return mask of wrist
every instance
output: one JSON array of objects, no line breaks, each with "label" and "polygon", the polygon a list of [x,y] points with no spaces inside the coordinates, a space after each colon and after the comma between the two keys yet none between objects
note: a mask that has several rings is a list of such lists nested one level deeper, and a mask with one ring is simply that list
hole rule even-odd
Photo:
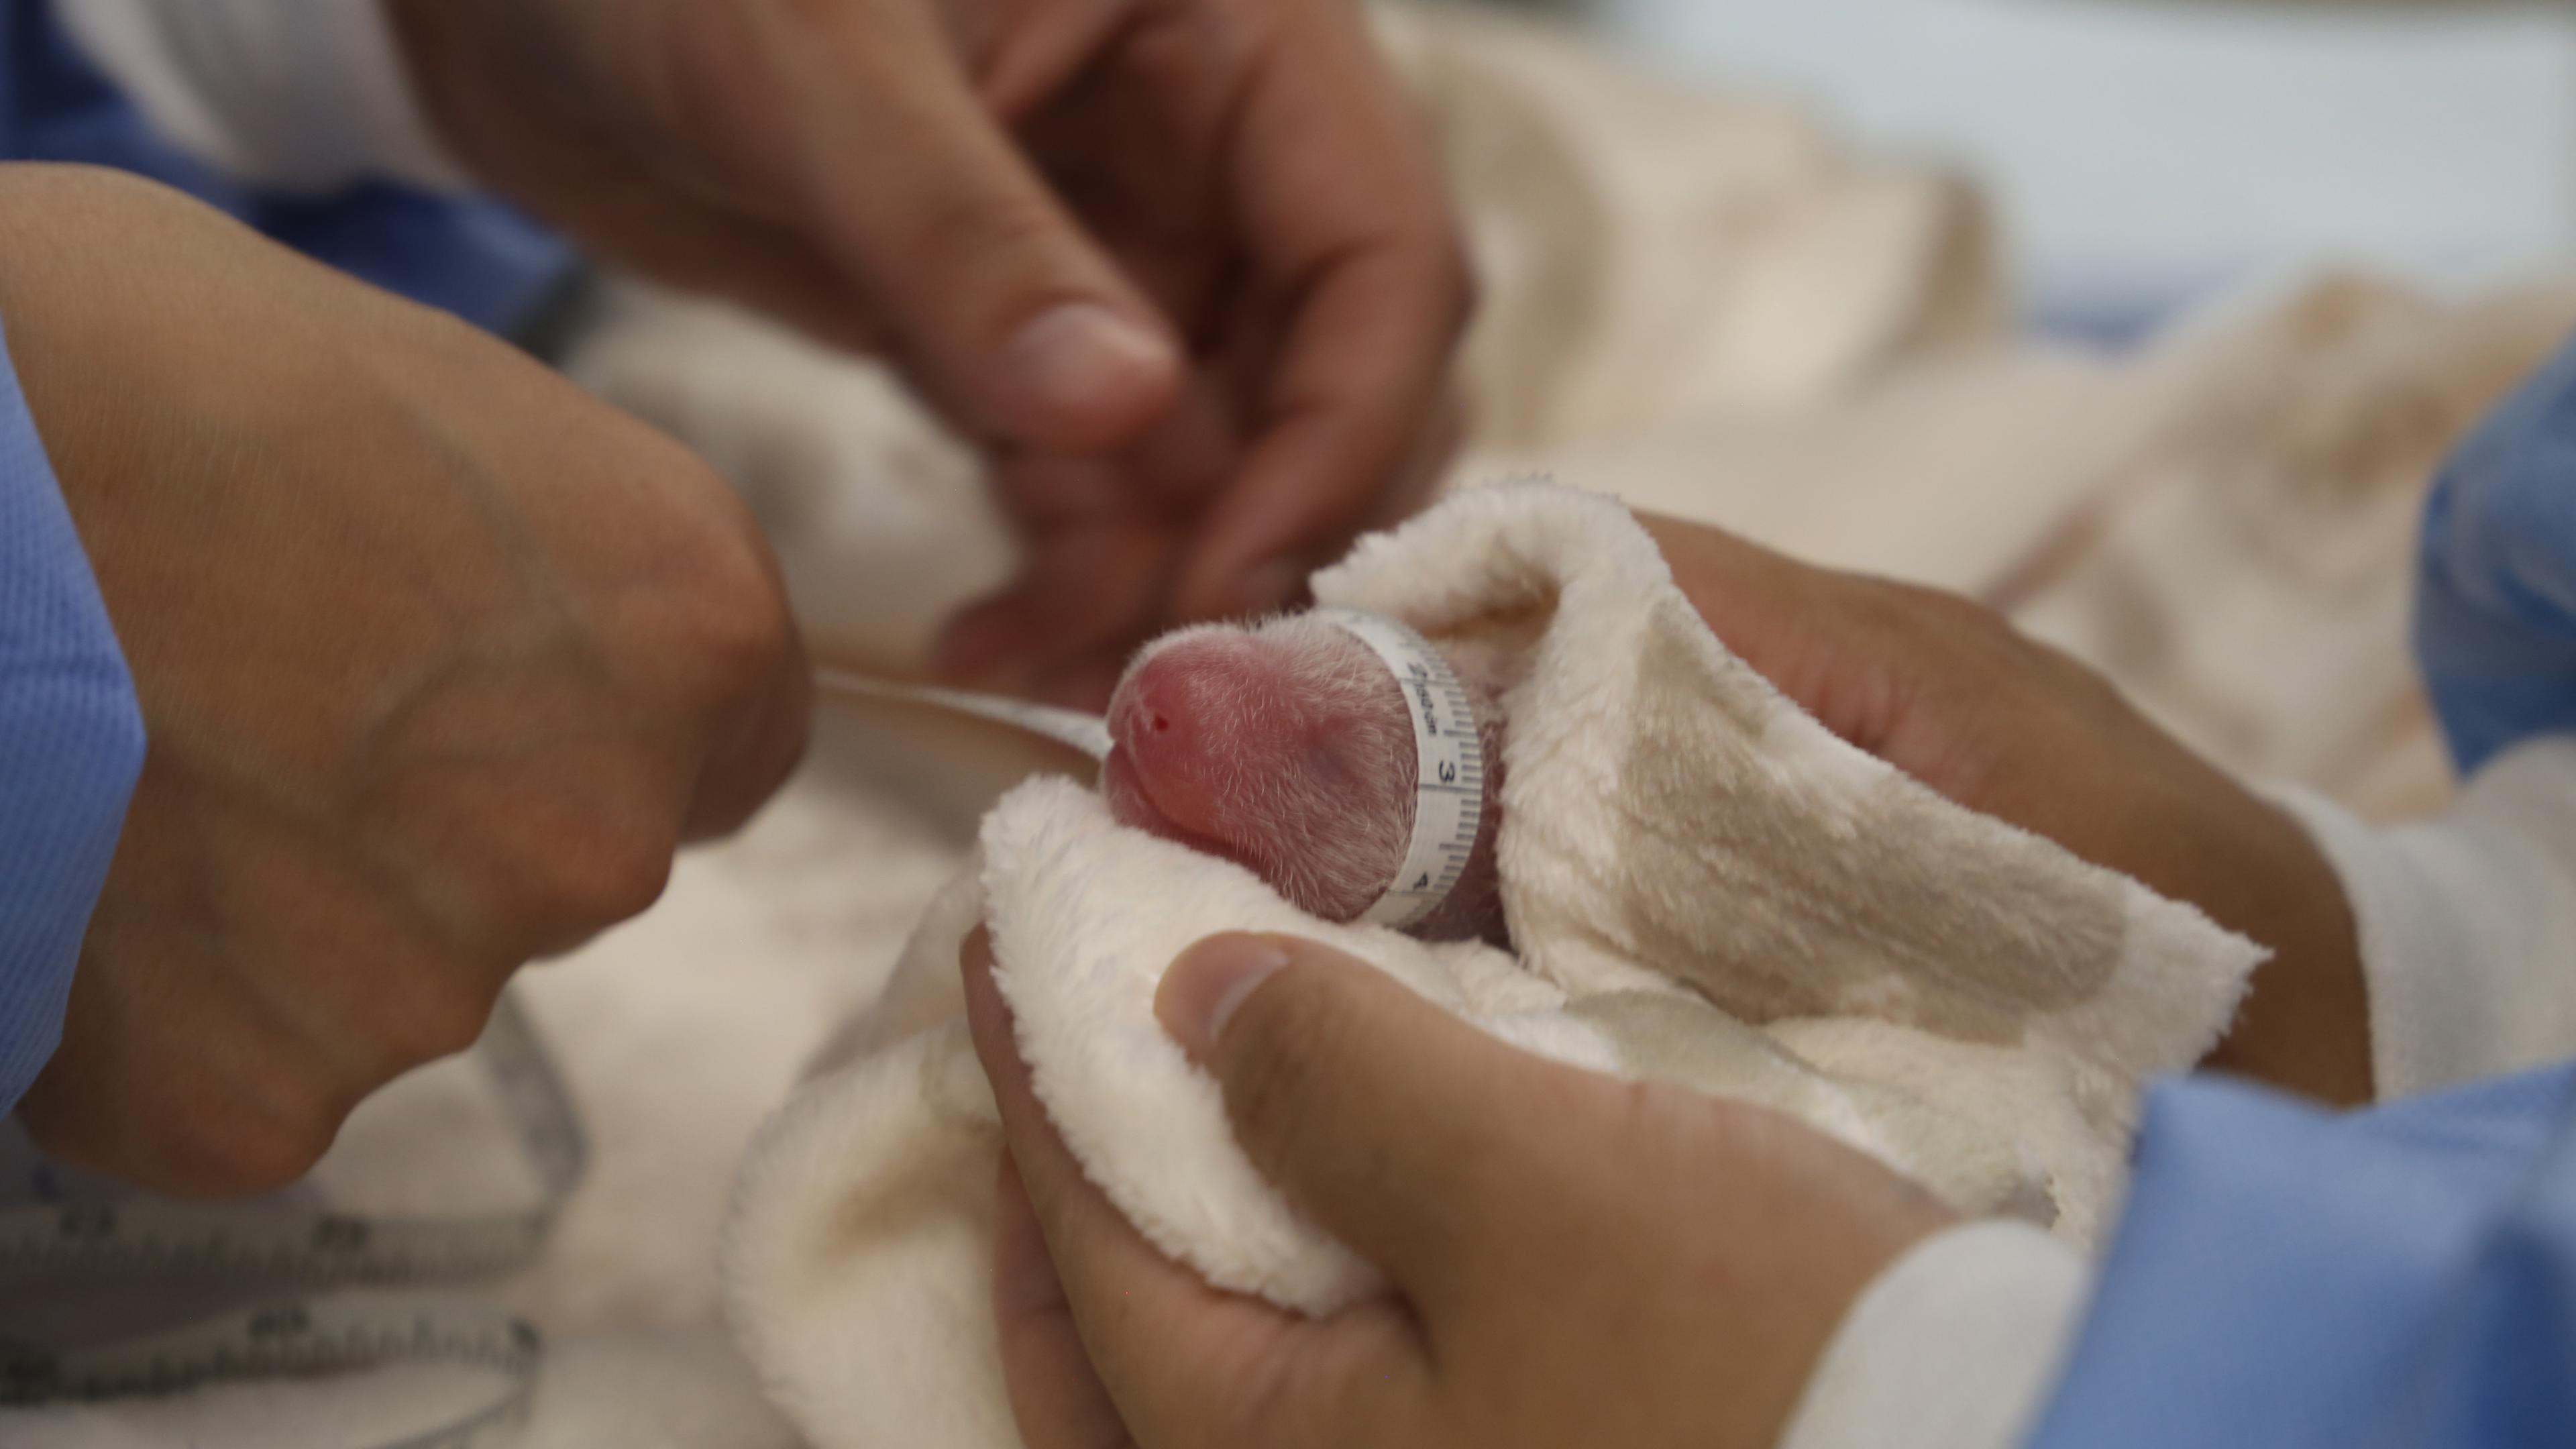
[{"label": "wrist", "polygon": [[2361,1106],[2375,1097],[2368,999],[2355,920],[2339,876],[2306,830],[2291,814],[2229,783],[2240,799],[2237,827],[2208,865],[2229,875],[2227,885],[2211,891],[2205,906],[2215,918],[2273,951],[2256,969],[2233,1023],[2203,1064],[2306,1095],[2333,1106]]}]

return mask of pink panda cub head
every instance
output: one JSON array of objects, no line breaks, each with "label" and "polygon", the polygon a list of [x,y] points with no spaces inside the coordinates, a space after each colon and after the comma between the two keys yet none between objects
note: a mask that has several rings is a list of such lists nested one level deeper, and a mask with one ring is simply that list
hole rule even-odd
[{"label": "pink panda cub head", "polygon": [[[1132,663],[1111,702],[1108,722],[1114,744],[1101,783],[1113,814],[1120,822],[1245,865],[1293,904],[1327,920],[1355,921],[1385,895],[1412,842],[1418,757],[1409,704],[1388,664],[1368,645],[1326,617],[1289,615],[1252,627],[1202,626],[1159,639]],[[1470,648],[1463,654],[1440,649],[1465,690],[1483,747],[1484,791],[1476,839],[1449,894],[1404,929],[1423,940],[1481,939],[1508,945],[1496,859],[1503,742],[1499,654]]]},{"label": "pink panda cub head", "polygon": [[1354,920],[1378,900],[1402,860],[1410,838],[1417,757],[1406,703],[1389,669],[1366,645],[1335,625],[1308,616],[1286,616],[1253,627],[1203,626],[1177,632],[1151,644],[1129,667],[1109,705],[1108,724],[1115,745],[1101,777],[1105,797],[1120,822],[1243,864],[1302,910],[1335,921]]}]

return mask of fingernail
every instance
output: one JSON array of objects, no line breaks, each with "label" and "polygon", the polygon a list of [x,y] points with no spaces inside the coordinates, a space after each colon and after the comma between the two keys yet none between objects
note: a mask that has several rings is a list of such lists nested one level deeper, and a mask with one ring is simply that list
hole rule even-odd
[{"label": "fingernail", "polygon": [[1178,363],[1170,344],[1153,329],[1102,304],[1070,301],[1048,309],[1024,325],[1008,344],[1004,363],[1017,391],[1047,423],[1086,431],[1113,427],[1137,416],[1168,387]]},{"label": "fingernail", "polygon": [[1219,1041],[1225,1028],[1238,1009],[1264,981],[1291,962],[1290,954],[1269,937],[1235,933],[1210,937],[1185,950],[1168,971],[1157,997],[1157,1011],[1169,1032],[1194,1056],[1203,1055]]}]

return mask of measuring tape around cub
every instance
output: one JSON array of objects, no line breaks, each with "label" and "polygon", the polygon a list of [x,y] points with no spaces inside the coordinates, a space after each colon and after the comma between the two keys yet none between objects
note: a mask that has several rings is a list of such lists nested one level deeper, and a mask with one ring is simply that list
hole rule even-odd
[{"label": "measuring tape around cub", "polygon": [[1461,878],[1482,826],[1485,760],[1468,693],[1444,658],[1415,630],[1392,618],[1354,609],[1322,608],[1312,616],[1336,626],[1370,648],[1391,670],[1403,695],[1416,746],[1417,776],[1411,836],[1404,858],[1384,893],[1359,919],[1402,929],[1418,922],[1442,905]]},{"label": "measuring tape around cub", "polygon": [[[1417,786],[1409,847],[1389,886],[1360,919],[1402,930],[1437,910],[1458,882],[1481,829],[1485,762],[1469,695],[1443,657],[1414,629],[1389,617],[1349,608],[1318,608],[1310,617],[1343,629],[1371,649],[1392,672],[1403,694],[1416,746]],[[826,692],[934,706],[977,716],[1056,740],[1097,759],[1109,754],[1111,740],[1101,717],[983,693],[880,679],[835,666],[818,667],[816,681]]]}]

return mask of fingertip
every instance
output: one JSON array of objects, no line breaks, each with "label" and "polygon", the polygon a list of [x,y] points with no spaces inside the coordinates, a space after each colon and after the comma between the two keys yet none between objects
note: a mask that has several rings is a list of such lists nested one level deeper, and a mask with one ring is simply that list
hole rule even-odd
[{"label": "fingertip", "polygon": [[1131,439],[1172,405],[1180,390],[1184,371],[1180,350],[1164,330],[1105,303],[1086,299],[1053,303],[1020,325],[1004,346],[998,367],[1005,423],[1028,445],[1075,453],[1097,453]]},{"label": "fingertip", "polygon": [[1310,569],[1302,560],[1280,556],[1245,567],[1230,564],[1220,556],[1209,556],[1191,568],[1174,595],[1174,613],[1182,620],[1250,618],[1287,610],[1303,598]]},{"label": "fingertip", "polygon": [[1244,933],[1224,933],[1204,939],[1185,950],[1168,968],[1157,991],[1155,1005],[1158,1020],[1193,1059],[1203,1060],[1213,1051],[1229,1021],[1257,988],[1294,960],[1284,938]]}]

